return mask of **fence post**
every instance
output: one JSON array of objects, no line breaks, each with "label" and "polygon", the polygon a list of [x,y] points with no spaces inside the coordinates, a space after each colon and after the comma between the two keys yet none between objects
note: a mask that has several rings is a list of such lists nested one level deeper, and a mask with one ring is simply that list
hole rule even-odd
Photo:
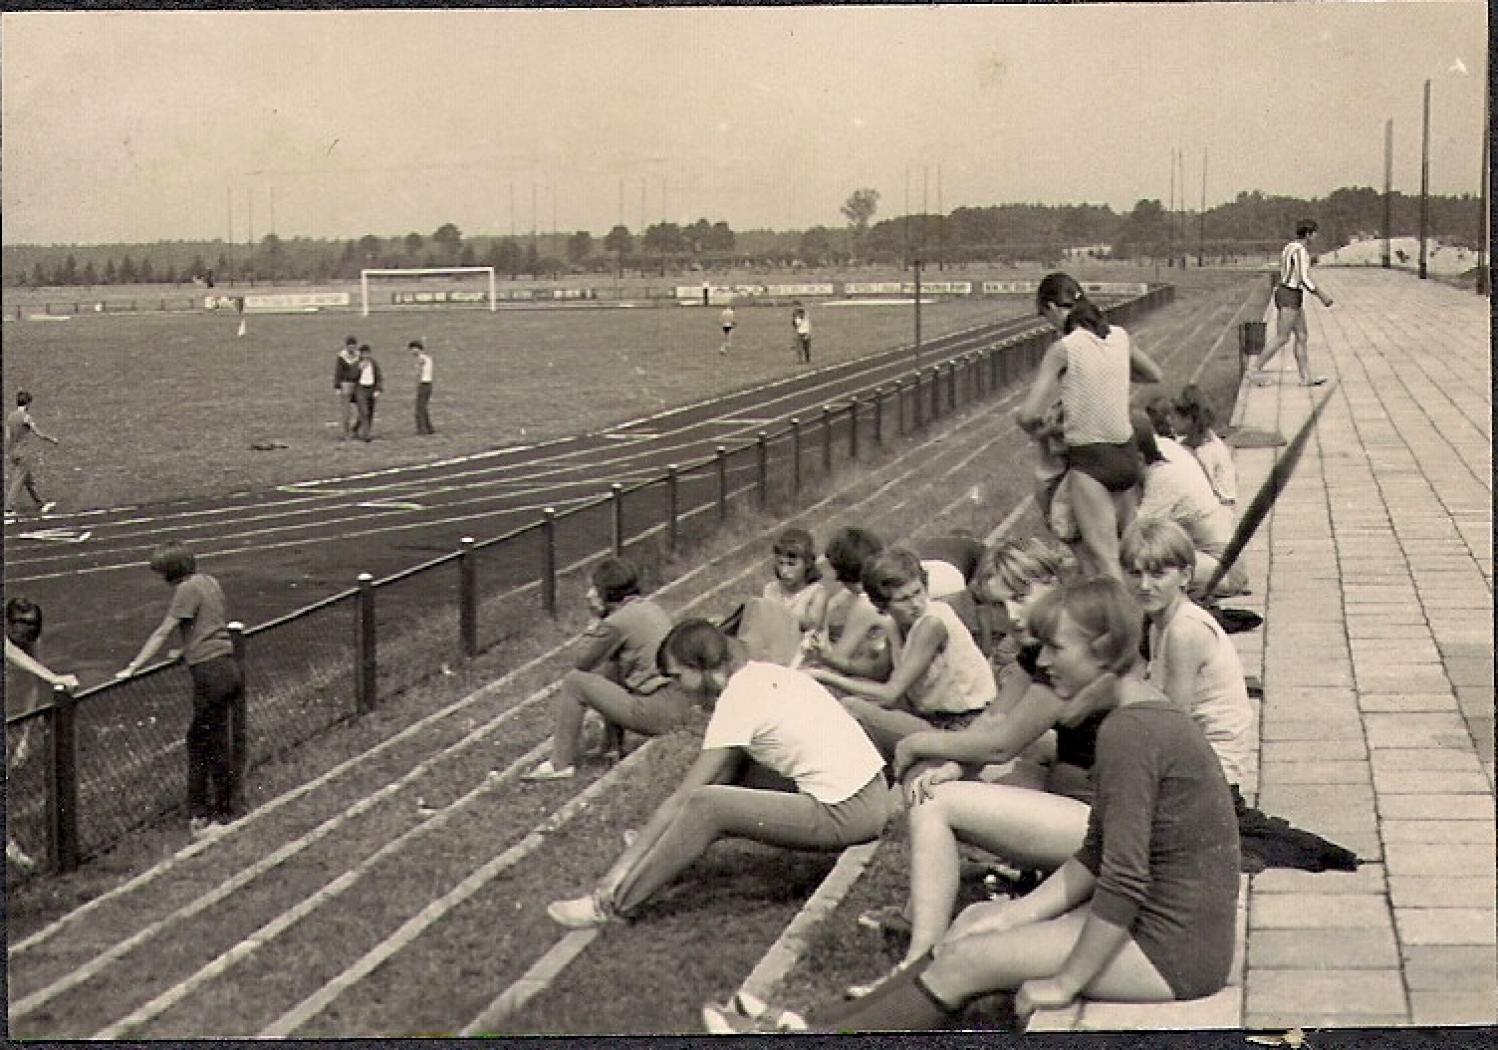
[{"label": "fence post", "polygon": [[894,392],[897,414],[897,436],[903,437],[906,432],[905,419],[905,405],[904,378],[896,378],[894,385]]},{"label": "fence post", "polygon": [[622,497],[622,483],[614,482],[610,487],[612,547],[615,557],[623,557],[624,535],[623,506]]},{"label": "fence post", "polygon": [[824,405],[821,416],[822,430],[822,449],[823,471],[824,477],[830,477],[833,471],[832,441],[832,424],[833,410],[830,405]]},{"label": "fence post", "polygon": [[542,513],[542,565],[540,585],[543,609],[548,616],[555,617],[557,610],[556,560],[556,528],[555,523],[556,513],[554,507],[545,507]]},{"label": "fence post", "polygon": [[792,474],[792,487],[793,499],[799,500],[801,489],[801,435],[800,422],[797,417],[792,417],[789,422],[792,436],[793,467]]},{"label": "fence post", "polygon": [[941,396],[941,365],[932,367],[931,374],[931,413],[930,417],[933,422],[940,418],[941,412],[940,400]]},{"label": "fence post", "polygon": [[727,501],[727,461],[726,446],[717,444],[715,452],[717,481],[717,495],[718,519],[720,523],[725,522],[728,514]]},{"label": "fence post", "polygon": [[53,687],[51,714],[48,718],[50,749],[47,783],[49,865],[56,873],[65,874],[76,869],[79,861],[75,716],[77,700],[63,686]]},{"label": "fence post", "polygon": [[858,412],[860,403],[856,394],[850,397],[848,409],[849,427],[849,459],[854,461],[858,460],[859,450],[858,421]]},{"label": "fence post", "polygon": [[767,506],[768,496],[768,460],[767,433],[763,429],[757,432],[756,445],[757,484],[758,492],[758,504],[761,511]]},{"label": "fence post", "polygon": [[245,625],[239,621],[231,621],[226,625],[233,649],[232,654],[239,676],[240,688],[229,712],[229,756],[235,788],[230,801],[232,811],[237,815],[246,812],[245,779],[248,767],[247,698],[249,688],[245,634]]},{"label": "fence post", "polygon": [[667,473],[668,505],[668,537],[669,549],[673,552],[677,549],[679,538],[679,473],[678,466],[674,463],[668,464]]},{"label": "fence post", "polygon": [[375,593],[372,575],[366,572],[358,575],[358,610],[356,619],[357,659],[356,684],[356,707],[361,712],[367,712],[373,709],[376,703],[377,681],[377,649],[375,605]]},{"label": "fence post", "polygon": [[463,536],[460,541],[459,576],[459,615],[460,637],[463,655],[470,659],[478,653],[477,624],[477,583],[475,549],[475,538]]},{"label": "fence post", "polygon": [[958,402],[957,394],[958,376],[959,365],[965,368],[966,364],[966,355],[949,363],[948,382],[948,403],[949,410],[955,410]]},{"label": "fence post", "polygon": [[877,448],[883,449],[883,412],[884,388],[880,386],[873,391],[874,419],[874,441]]}]

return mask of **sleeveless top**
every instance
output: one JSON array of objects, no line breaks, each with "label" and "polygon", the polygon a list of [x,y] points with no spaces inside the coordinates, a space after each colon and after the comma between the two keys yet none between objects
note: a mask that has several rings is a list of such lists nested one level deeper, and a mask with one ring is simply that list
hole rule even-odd
[{"label": "sleeveless top", "polygon": [[764,598],[786,608],[796,617],[798,624],[804,621],[814,599],[823,588],[820,581],[807,584],[801,590],[789,595],[777,580],[771,580],[765,586],[762,593]]},{"label": "sleeveless top", "polygon": [[1218,758],[1228,783],[1241,785],[1251,763],[1253,751],[1251,733],[1255,715],[1247,693],[1242,666],[1232,642],[1211,614],[1193,602],[1186,601],[1163,632],[1151,624],[1149,638],[1151,655],[1145,679],[1163,691],[1164,669],[1176,623],[1197,622],[1211,632],[1213,641],[1209,658],[1197,674],[1189,709],[1190,715],[1201,729]]},{"label": "sleeveless top", "polygon": [[631,692],[645,696],[654,692],[671,681],[659,673],[656,661],[657,650],[672,626],[669,615],[651,599],[635,598],[625,602],[608,615],[605,622],[620,634],[621,642],[616,656],[622,684]]},{"label": "sleeveless top", "polygon": [[935,618],[946,627],[947,643],[934,657],[926,669],[906,692],[916,713],[933,714],[937,713],[958,714],[982,710],[997,696],[997,686],[990,664],[953,608],[941,600],[931,600],[922,619]]},{"label": "sleeveless top", "polygon": [[1081,327],[1060,340],[1066,352],[1066,368],[1061,378],[1061,393],[1064,412],[1064,440],[1068,447],[1096,444],[1122,444],[1132,441],[1133,432],[1129,414],[1130,364],[1130,338],[1122,327],[1113,325],[1106,340]]}]

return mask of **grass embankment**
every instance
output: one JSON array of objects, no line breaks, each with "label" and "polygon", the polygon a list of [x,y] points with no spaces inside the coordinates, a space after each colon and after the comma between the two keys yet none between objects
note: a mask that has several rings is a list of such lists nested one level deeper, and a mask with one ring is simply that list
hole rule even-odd
[{"label": "grass embankment", "polygon": [[[713,849],[679,885],[650,905],[647,921],[604,933],[604,941],[573,964],[557,986],[510,1020],[512,1031],[692,1031],[697,1003],[737,986],[832,861],[726,843]],[[676,766],[690,755],[691,741],[666,741],[565,827],[547,836],[546,846],[439,922],[299,1034],[450,1031],[464,1023],[558,935],[541,912],[546,900],[584,888],[617,852],[619,830],[640,823],[670,786]],[[502,646],[443,676],[398,695],[371,714],[256,772],[260,798],[273,798],[348,758],[363,755],[404,728],[502,674],[521,667],[499,695],[487,692],[439,723],[266,822],[266,833],[291,834],[328,812],[366,798],[417,758],[451,746],[556,677],[559,660],[525,661],[549,652],[581,624],[579,582],[565,583],[561,621],[531,619]],[[848,520],[870,525],[891,538],[961,526],[987,532],[1030,487],[1024,443],[1007,424],[1008,410],[988,404],[949,429],[916,459],[905,451],[839,473],[838,493],[805,517],[819,537]],[[374,898],[355,890],[334,918],[297,931],[295,953],[278,947],[213,987],[263,988],[277,1006],[336,969],[339,961],[442,886],[503,849],[583,784],[506,790],[463,811],[452,834],[420,839],[421,847],[373,872]],[[718,583],[730,584],[704,611],[723,612],[731,596],[753,592],[763,578],[768,531],[782,524],[790,508],[776,507],[767,514],[738,516],[727,531],[672,558],[640,548],[655,581],[681,581],[662,596],[673,613]],[[510,761],[543,739],[549,718],[540,702],[460,761],[445,761],[378,813],[345,845],[349,865],[415,826],[415,796],[434,809],[470,790],[486,767]],[[867,940],[853,936],[853,905],[888,900],[905,879],[894,830],[874,868],[825,929],[826,943],[812,954],[829,989],[877,972]],[[12,939],[182,842],[180,832],[167,830],[135,840],[46,896],[11,903]],[[1206,291],[1136,325],[1140,337],[1167,365],[1171,387],[1179,384],[1226,321]],[[177,1033],[251,1031],[265,1010],[246,995],[238,1008],[184,1004],[163,1017]],[[295,904],[311,886],[298,876],[279,889],[235,898],[235,912]],[[265,841],[253,835],[239,846],[226,843],[215,870],[231,871],[265,851]],[[156,959],[161,972],[203,947],[182,935]],[[95,933],[102,942],[116,937],[102,922]],[[880,487],[902,470],[906,475],[889,490]],[[1236,376],[1232,347],[1222,357]],[[436,988],[432,973],[454,978]],[[101,1001],[98,1017],[117,1016]]]}]

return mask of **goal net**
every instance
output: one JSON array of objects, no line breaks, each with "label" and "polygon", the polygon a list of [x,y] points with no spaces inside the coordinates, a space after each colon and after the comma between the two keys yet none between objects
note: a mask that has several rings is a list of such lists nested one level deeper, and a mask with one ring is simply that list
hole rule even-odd
[{"label": "goal net", "polygon": [[[370,287],[372,278],[377,281],[389,278],[419,278],[447,276],[487,275],[487,306],[491,312],[498,310],[495,271],[492,266],[471,266],[467,267],[433,268],[368,268],[361,270],[361,298],[362,314],[367,317],[370,312]],[[424,302],[464,302],[472,293],[446,291],[438,293],[411,292],[411,303],[416,304]]]}]

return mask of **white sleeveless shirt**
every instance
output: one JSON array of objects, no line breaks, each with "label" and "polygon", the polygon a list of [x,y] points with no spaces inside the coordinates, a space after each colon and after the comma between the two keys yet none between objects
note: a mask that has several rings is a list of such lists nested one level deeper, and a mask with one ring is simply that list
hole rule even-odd
[{"label": "white sleeveless shirt", "polygon": [[1070,447],[1093,444],[1121,444],[1131,441],[1133,433],[1129,412],[1130,370],[1130,341],[1126,331],[1114,324],[1105,340],[1082,328],[1075,329],[1060,341],[1066,352],[1066,370],[1061,378],[1061,392],[1064,411],[1063,431],[1066,445]]}]

